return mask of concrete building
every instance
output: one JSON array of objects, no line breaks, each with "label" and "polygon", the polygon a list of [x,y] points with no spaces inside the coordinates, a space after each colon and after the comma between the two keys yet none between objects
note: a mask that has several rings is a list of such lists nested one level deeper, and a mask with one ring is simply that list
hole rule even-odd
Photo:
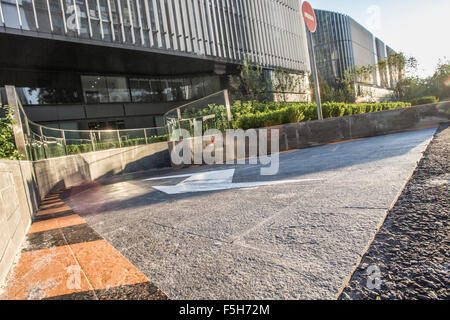
[{"label": "concrete building", "polygon": [[[317,32],[313,34],[314,48],[319,75],[330,84],[336,83],[336,79],[344,79],[347,68],[351,70],[356,67],[360,67],[378,65],[378,61],[385,61],[389,54],[395,52],[382,41],[349,16],[339,13],[321,10],[315,10],[318,22]],[[367,78],[365,85],[366,90],[372,90],[375,94],[382,95],[389,94],[391,89],[395,88],[395,81],[389,73],[389,69],[382,72],[378,70]]]},{"label": "concrete building", "polygon": [[162,125],[162,116],[167,110],[226,88],[228,75],[236,74],[245,57],[255,64],[261,65],[268,71],[281,67],[294,73],[309,73],[309,62],[304,24],[301,13],[301,1],[292,0],[51,0],[0,0],[0,87],[14,84],[31,120],[50,126],[66,129],[136,128]]}]

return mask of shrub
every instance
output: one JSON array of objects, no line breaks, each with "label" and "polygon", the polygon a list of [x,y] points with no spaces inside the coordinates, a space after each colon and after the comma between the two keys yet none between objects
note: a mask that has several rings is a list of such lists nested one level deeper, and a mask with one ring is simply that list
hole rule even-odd
[{"label": "shrub", "polygon": [[15,145],[15,142],[12,127],[14,123],[12,108],[8,106],[2,106],[1,109],[5,110],[6,114],[6,118],[0,120],[0,158],[12,160],[19,160],[22,158],[17,149]]},{"label": "shrub", "polygon": [[248,130],[246,129],[274,126],[288,123],[292,123],[304,121],[306,117],[304,113],[304,109],[303,106],[297,105],[291,105],[281,109],[273,111],[259,112],[255,114],[248,114],[240,116],[235,123],[235,127],[241,129]]},{"label": "shrub", "polygon": [[437,97],[433,96],[424,96],[426,97],[422,97],[413,99],[410,101],[413,106],[421,105],[438,103],[439,101]]},{"label": "shrub", "polygon": [[[233,121],[234,119],[233,128],[247,130],[253,128],[258,128],[298,122],[318,120],[316,105],[312,104],[298,103],[276,103],[272,102],[268,103],[246,103],[236,102],[232,107]],[[348,104],[344,103],[326,102],[322,106],[324,118],[331,118],[375,112],[397,109],[401,108],[410,107],[410,103],[401,102],[366,104]]]},{"label": "shrub", "polygon": [[67,145],[67,153],[70,155],[76,154],[80,154],[81,152],[81,145]]}]

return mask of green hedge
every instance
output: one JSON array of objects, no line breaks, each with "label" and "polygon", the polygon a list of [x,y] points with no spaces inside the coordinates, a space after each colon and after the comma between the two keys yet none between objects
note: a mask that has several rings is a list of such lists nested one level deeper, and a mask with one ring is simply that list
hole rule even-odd
[{"label": "green hedge", "polygon": [[[258,103],[251,105],[245,103],[239,111],[236,103],[232,108],[234,119],[234,128],[248,130],[248,129],[266,127],[305,121],[312,121],[318,119],[316,105],[312,104],[293,104],[285,105],[277,103],[269,103],[265,105]],[[390,110],[410,107],[411,103],[397,102],[389,103],[363,104],[329,103],[325,103],[322,105],[324,118],[330,118]]]},{"label": "green hedge", "polygon": [[413,99],[410,101],[413,106],[431,104],[438,103],[439,101],[437,97],[433,96],[424,96],[426,97],[422,97]]}]

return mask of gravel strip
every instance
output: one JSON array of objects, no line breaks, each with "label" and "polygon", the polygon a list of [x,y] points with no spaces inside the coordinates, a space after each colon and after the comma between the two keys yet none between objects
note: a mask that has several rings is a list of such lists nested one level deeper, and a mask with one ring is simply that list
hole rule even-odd
[{"label": "gravel strip", "polygon": [[450,155],[449,151],[450,137],[450,124],[446,124],[440,127],[424,155],[411,179],[394,207],[389,213],[385,222],[347,285],[340,296],[339,300],[394,299],[417,299],[421,300],[438,299],[449,299],[450,233],[449,223],[450,201],[449,185],[450,175]]}]

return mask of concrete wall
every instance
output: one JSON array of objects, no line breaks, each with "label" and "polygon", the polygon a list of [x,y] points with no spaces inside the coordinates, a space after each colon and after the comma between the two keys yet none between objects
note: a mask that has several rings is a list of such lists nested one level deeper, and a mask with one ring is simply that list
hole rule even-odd
[{"label": "concrete wall", "polygon": [[280,150],[283,151],[291,149],[311,147],[329,143],[396,133],[407,130],[411,130],[434,126],[450,121],[450,102],[437,104],[421,106],[388,111],[327,119],[322,121],[316,121],[290,124],[274,127],[280,129]]},{"label": "concrete wall", "polygon": [[169,166],[170,161],[167,142],[163,142],[154,144],[115,149],[70,156],[37,161],[33,163],[40,199],[44,197],[52,190],[62,189],[88,182],[94,181],[103,177],[116,174],[134,172]]},{"label": "concrete wall", "polygon": [[161,167],[166,167],[170,165],[170,161],[167,142],[102,151],[32,162],[28,161],[18,161],[0,160],[0,287],[4,280],[23,241],[34,214],[37,210],[40,202],[50,191],[54,191],[96,180],[103,177],[116,174],[134,172]]},{"label": "concrete wall", "polygon": [[[279,129],[279,143],[280,151],[313,147],[335,142],[390,134],[404,131],[424,128],[438,125],[450,121],[450,101],[437,104],[420,106],[388,111],[335,118],[326,119],[322,121],[301,122],[271,127],[266,129]],[[216,153],[221,148],[224,155],[224,162],[226,154],[226,140],[224,137],[224,142],[222,146],[216,146]],[[270,152],[271,147],[270,134],[269,130],[267,150]],[[169,142],[169,148],[171,151],[178,142]],[[234,158],[236,159],[237,150],[235,145]],[[193,149],[194,142],[191,138],[191,149]],[[246,147],[246,156],[248,156],[248,144]],[[179,168],[181,166],[177,166],[172,163],[173,167]],[[204,148],[208,143],[203,143]]]},{"label": "concrete wall", "polygon": [[0,160],[0,286],[5,278],[13,262],[18,249],[23,241],[27,230],[30,225],[33,214],[37,207],[37,200],[34,193],[32,167],[31,162],[25,161],[16,161]]}]

